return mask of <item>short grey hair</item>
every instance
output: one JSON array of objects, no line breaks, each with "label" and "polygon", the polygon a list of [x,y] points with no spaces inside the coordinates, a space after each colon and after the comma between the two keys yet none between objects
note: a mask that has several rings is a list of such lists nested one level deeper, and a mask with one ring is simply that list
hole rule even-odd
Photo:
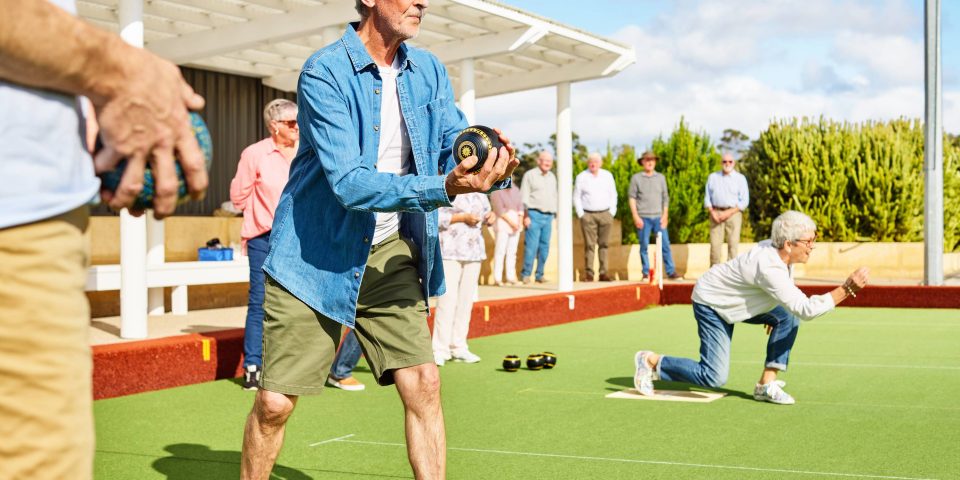
[{"label": "short grey hair", "polygon": [[598,152],[591,152],[588,156],[587,160],[588,162],[593,159],[595,158],[601,161],[602,163],[603,159],[602,155]]},{"label": "short grey hair", "polygon": [[269,127],[269,122],[280,120],[284,112],[292,111],[296,116],[297,110],[297,104],[287,99],[279,98],[271,101],[264,107],[263,116],[265,122],[265,126]]},{"label": "short grey hair", "polygon": [[807,215],[798,211],[788,210],[777,217],[773,222],[771,230],[771,240],[775,248],[782,248],[786,242],[794,242],[800,239],[804,234],[816,232],[816,223]]}]

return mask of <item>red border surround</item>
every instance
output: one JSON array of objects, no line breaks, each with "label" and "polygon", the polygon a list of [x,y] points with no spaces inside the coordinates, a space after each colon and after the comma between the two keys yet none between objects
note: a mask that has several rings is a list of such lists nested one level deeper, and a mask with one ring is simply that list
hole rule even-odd
[{"label": "red border surround", "polygon": [[[102,399],[226,378],[235,378],[241,374],[243,328],[213,332],[97,346],[93,347],[94,368],[93,381],[95,399]],[[693,283],[666,284],[662,292],[650,285],[635,284],[518,298],[477,302],[473,306],[470,334],[471,338],[553,325],[635,311],[654,305],[689,304]],[[845,302],[843,306],[876,307],[960,308],[960,287],[886,286],[871,286]],[[835,286],[800,286],[809,295],[826,293]],[[204,356],[204,342],[208,349],[208,355]],[[432,315],[428,322],[432,326]]]},{"label": "red border surround", "polygon": [[[845,307],[874,307],[897,308],[960,308],[960,286],[885,286],[870,286],[858,293],[856,298],[849,298],[841,304]],[[690,304],[694,284],[685,283],[666,285],[662,297],[662,304]],[[801,290],[808,295],[817,295],[826,293],[837,287],[828,285],[800,285]]]}]

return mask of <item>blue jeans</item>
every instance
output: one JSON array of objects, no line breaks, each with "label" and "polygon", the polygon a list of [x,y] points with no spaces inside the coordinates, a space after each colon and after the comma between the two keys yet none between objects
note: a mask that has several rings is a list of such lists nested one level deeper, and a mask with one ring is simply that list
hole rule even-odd
[{"label": "blue jeans", "polygon": [[637,235],[640,240],[640,253],[642,264],[642,272],[643,276],[649,276],[649,261],[647,251],[650,241],[651,234],[654,235],[659,232],[662,232],[662,252],[664,268],[666,275],[675,275],[675,268],[672,257],[669,238],[667,229],[660,228],[660,217],[642,217],[643,224],[642,228],[637,229]]},{"label": "blue jeans", "polygon": [[[730,358],[730,346],[735,326],[724,321],[713,308],[693,302],[694,315],[697,321],[700,340],[700,363],[685,358],[662,356],[658,366],[658,372],[662,380],[684,382],[712,388],[716,388],[725,384],[728,378]],[[790,352],[797,336],[800,321],[781,306],[770,311],[747,320],[743,323],[771,325],[773,329],[768,338],[765,367],[783,371],[787,369]]]},{"label": "blue jeans", "polygon": [[554,214],[530,209],[528,214],[531,221],[529,227],[525,230],[524,243],[524,260],[521,272],[521,278],[529,277],[533,271],[534,259],[537,259],[536,279],[543,279],[545,263],[548,256],[550,239]]},{"label": "blue jeans", "polygon": [[354,330],[350,330],[343,340],[334,360],[331,370],[330,375],[336,379],[340,380],[351,376],[353,369],[356,367],[362,352]]},{"label": "blue jeans", "polygon": [[263,325],[264,311],[263,307],[265,275],[262,268],[265,259],[269,251],[270,231],[247,241],[247,252],[249,263],[249,271],[248,309],[245,323],[244,342],[244,366],[253,365],[262,366],[263,336]]}]

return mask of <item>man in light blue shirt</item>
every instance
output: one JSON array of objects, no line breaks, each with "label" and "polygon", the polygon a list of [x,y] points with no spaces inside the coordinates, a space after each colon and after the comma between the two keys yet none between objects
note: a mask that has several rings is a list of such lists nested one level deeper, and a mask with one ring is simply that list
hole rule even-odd
[{"label": "man in light blue shirt", "polygon": [[241,472],[242,479],[268,478],[283,441],[284,427],[300,395],[320,393],[326,381],[343,325],[354,329],[374,377],[381,386],[395,384],[404,406],[408,457],[416,478],[445,478],[445,438],[439,376],[426,323],[428,297],[444,294],[444,278],[439,248],[437,208],[450,205],[454,195],[508,187],[511,174],[518,164],[508,138],[499,137],[506,147],[491,153],[477,173],[468,172],[478,161],[471,156],[457,166],[452,154],[455,138],[468,123],[457,107],[445,68],[434,55],[403,43],[417,35],[428,0],[357,0],[361,21],[348,26],[342,38],[316,52],[304,64],[298,84],[298,122],[302,138],[273,222],[270,251],[263,266],[266,273],[263,370],[255,400],[245,428]]},{"label": "man in light blue shirt", "polygon": [[710,259],[711,266],[720,263],[722,254],[721,250],[725,234],[727,239],[728,253],[727,260],[737,257],[742,221],[742,213],[747,207],[749,203],[749,191],[745,176],[735,170],[735,160],[732,154],[726,152],[722,157],[722,170],[709,174],[706,185],[704,204],[710,215],[710,242],[711,246]]}]

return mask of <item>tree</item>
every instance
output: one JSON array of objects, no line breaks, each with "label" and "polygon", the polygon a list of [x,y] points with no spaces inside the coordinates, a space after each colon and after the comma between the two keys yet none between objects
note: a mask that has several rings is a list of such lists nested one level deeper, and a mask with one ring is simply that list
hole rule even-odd
[{"label": "tree", "polygon": [[660,136],[653,140],[652,149],[659,158],[658,171],[665,176],[670,197],[668,227],[671,243],[701,243],[709,240],[708,216],[703,204],[704,191],[707,178],[719,162],[720,156],[706,132],[693,132],[681,117],[679,125],[667,140]]},{"label": "tree", "polygon": [[736,129],[729,128],[724,130],[718,146],[721,152],[730,152],[738,159],[742,157],[744,153],[748,151],[752,143],[749,136]]}]

